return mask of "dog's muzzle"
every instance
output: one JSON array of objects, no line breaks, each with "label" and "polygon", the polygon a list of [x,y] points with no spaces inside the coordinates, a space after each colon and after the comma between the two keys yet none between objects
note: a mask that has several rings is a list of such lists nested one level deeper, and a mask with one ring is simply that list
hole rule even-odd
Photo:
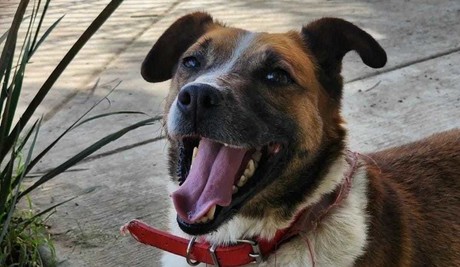
[{"label": "dog's muzzle", "polygon": [[222,94],[218,89],[214,87],[207,84],[190,84],[183,87],[180,91],[177,98],[176,104],[178,109],[191,125],[192,125],[195,130],[197,125],[209,112],[212,112],[221,104],[223,99]]}]

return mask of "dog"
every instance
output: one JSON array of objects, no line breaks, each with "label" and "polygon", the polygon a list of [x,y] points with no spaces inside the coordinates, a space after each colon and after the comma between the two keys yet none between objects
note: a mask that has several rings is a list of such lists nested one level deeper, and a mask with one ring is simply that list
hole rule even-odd
[{"label": "dog", "polygon": [[[340,111],[343,87],[341,72],[342,59],[349,51],[356,51],[364,63],[373,68],[381,68],[387,63],[386,53],[373,37],[352,23],[336,18],[324,18],[311,22],[300,30],[274,34],[248,31],[224,25],[202,11],[182,16],[164,32],[147,55],[142,65],[141,74],[146,81],[155,83],[172,79],[164,111],[164,124],[169,144],[169,172],[172,178],[171,197],[175,209],[171,212],[170,229],[176,235],[188,238],[198,236],[197,242],[205,242],[215,246],[233,246],[242,240],[272,240],[287,228],[290,234],[280,240],[268,255],[258,255],[262,266],[460,266],[460,130],[456,129],[434,135],[416,142],[365,155],[347,150],[346,131]],[[189,266],[183,258],[166,252],[162,259],[163,266]]]}]

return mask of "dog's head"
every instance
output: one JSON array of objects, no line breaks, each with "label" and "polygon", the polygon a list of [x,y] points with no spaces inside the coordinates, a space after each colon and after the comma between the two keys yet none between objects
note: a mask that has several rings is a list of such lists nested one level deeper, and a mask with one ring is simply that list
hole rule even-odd
[{"label": "dog's head", "polygon": [[166,101],[165,114],[166,131],[170,142],[170,175],[182,185],[172,196],[181,229],[190,234],[204,234],[212,231],[236,214],[256,218],[269,215],[285,221],[291,218],[297,206],[320,182],[318,178],[328,165],[328,160],[343,152],[345,131],[341,126],[340,103],[342,92],[341,61],[345,54],[352,50],[356,51],[366,65],[376,68],[382,67],[386,62],[386,53],[371,36],[351,23],[337,18],[323,18],[307,25],[299,32],[293,31],[281,34],[259,33],[224,26],[205,13],[198,12],[184,16],[171,25],[155,44],[147,56],[142,66],[142,75],[148,82],[159,82],[172,79],[170,91]]}]

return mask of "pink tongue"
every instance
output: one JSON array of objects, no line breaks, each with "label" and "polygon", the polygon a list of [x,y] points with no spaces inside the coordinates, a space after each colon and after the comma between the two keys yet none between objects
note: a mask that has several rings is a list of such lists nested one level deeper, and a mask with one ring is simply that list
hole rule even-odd
[{"label": "pink tongue", "polygon": [[204,138],[200,141],[198,153],[193,162],[190,172],[185,181],[179,189],[172,194],[173,202],[178,215],[188,223],[192,223],[204,216],[209,209],[214,205],[226,206],[230,205],[232,198],[232,189],[236,175],[242,163],[242,161],[247,150],[223,146],[222,144]]}]

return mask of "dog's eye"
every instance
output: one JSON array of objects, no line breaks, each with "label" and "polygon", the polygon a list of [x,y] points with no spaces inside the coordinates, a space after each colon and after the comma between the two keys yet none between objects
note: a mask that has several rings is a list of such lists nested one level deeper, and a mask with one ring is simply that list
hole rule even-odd
[{"label": "dog's eye", "polygon": [[182,61],[183,66],[187,67],[185,68],[194,69],[200,67],[200,63],[197,58],[193,56],[188,56],[190,57],[185,57]]},{"label": "dog's eye", "polygon": [[268,82],[280,85],[287,85],[292,83],[294,81],[293,80],[289,74],[285,71],[281,69],[275,69],[266,73],[265,77],[264,77],[267,82],[268,80]]}]

